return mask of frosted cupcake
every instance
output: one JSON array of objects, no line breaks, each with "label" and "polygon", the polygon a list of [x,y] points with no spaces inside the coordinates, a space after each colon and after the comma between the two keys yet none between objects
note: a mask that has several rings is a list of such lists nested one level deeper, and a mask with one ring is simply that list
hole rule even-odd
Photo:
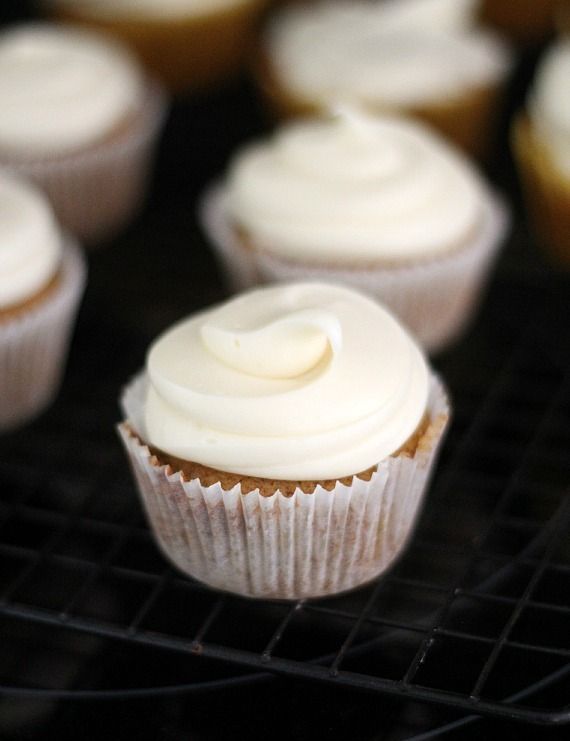
[{"label": "frosted cupcake", "polygon": [[151,73],[163,81],[170,89],[180,92],[206,87],[223,80],[236,72],[248,50],[252,32],[267,0],[81,0],[46,0],[45,5],[56,18],[81,24],[114,35],[130,45],[136,51]]},{"label": "frosted cupcake", "polygon": [[101,36],[83,31],[38,24],[15,27],[0,33],[0,165],[17,171],[38,184],[46,192],[62,226],[83,239],[94,241],[110,237],[130,220],[139,206],[145,191],[153,152],[164,114],[164,98],[157,88],[144,77],[137,62],[122,46]]},{"label": "frosted cupcake", "polygon": [[390,314],[374,302],[349,289],[333,285],[304,283],[258,289],[185,319],[159,337],[149,350],[145,372],[131,383],[122,397],[127,420],[119,428],[153,531],[165,555],[184,572],[212,586],[247,596],[292,599],[327,595],[353,588],[378,576],[396,559],[410,535],[449,415],[445,393],[438,379],[430,372],[420,350]]},{"label": "frosted cupcake", "polygon": [[38,414],[50,403],[58,389],[66,357],[70,334],[85,280],[84,262],[77,248],[64,240],[45,196],[28,184],[0,170],[0,432],[19,425]]},{"label": "frosted cupcake", "polygon": [[471,0],[388,0],[384,2],[340,1],[299,4],[284,9],[267,28],[257,70],[262,89],[275,110],[285,115],[321,112],[337,104],[358,104],[373,112],[394,112],[410,114],[425,120],[471,154],[486,154],[494,127],[494,120],[505,79],[510,69],[510,55],[504,44],[493,34],[475,26],[475,3]]},{"label": "frosted cupcake", "polygon": [[565,40],[559,42],[550,49],[540,64],[527,104],[527,110],[518,116],[513,129],[513,145],[526,192],[526,201],[540,242],[557,259],[570,265],[570,41]]},{"label": "frosted cupcake", "polygon": [[235,289],[258,283],[309,278],[346,283],[381,300],[408,326],[424,346],[432,352],[448,344],[460,334],[476,310],[478,300],[508,223],[505,210],[475,169],[462,155],[418,122],[391,117],[374,117],[346,110],[335,118],[297,122],[283,127],[272,138],[256,142],[236,154],[222,183],[209,190],[202,204],[202,224]]}]

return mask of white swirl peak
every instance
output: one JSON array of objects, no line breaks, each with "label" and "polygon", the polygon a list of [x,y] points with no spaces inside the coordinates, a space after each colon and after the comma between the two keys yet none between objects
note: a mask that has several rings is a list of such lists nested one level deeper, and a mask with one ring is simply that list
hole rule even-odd
[{"label": "white swirl peak", "polygon": [[401,447],[417,428],[427,408],[428,372],[423,355],[397,321],[375,302],[347,288],[325,284],[303,283],[256,289],[177,324],[154,342],[146,359],[150,383],[145,406],[145,435],[151,444],[172,455],[233,473],[289,480],[339,478],[369,468]]},{"label": "white swirl peak", "polygon": [[62,27],[46,24],[30,24],[5,30],[0,37],[0,152],[24,157],[60,155],[72,152],[97,142],[106,136],[140,106],[143,94],[143,79],[137,62],[119,43],[100,35],[67,26]]},{"label": "white swirl peak", "polygon": [[56,273],[61,257],[62,242],[60,233],[49,205],[43,194],[25,182],[3,172],[0,176],[0,311],[23,302],[47,285]]},{"label": "white swirl peak", "polygon": [[245,231],[256,247],[280,256],[309,263],[359,264],[387,260],[405,261],[417,257],[436,255],[460,247],[480,226],[487,192],[482,180],[464,157],[419,123],[391,116],[375,117],[353,110],[349,113],[345,110],[331,120],[297,122],[283,127],[273,138],[255,143],[240,151],[231,164],[227,181],[227,201],[230,218]]},{"label": "white swirl peak", "polygon": [[307,372],[316,366],[324,358],[328,351],[337,352],[342,346],[342,329],[336,317],[331,313],[318,309],[305,309],[292,312],[288,315],[270,322],[261,327],[245,330],[221,327],[211,322],[206,322],[201,328],[201,335],[209,351],[229,366],[246,373],[265,378],[294,378]]}]

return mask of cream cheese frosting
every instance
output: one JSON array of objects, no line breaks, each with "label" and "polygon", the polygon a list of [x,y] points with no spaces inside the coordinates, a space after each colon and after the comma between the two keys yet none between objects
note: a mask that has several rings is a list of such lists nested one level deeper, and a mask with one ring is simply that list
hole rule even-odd
[{"label": "cream cheese frosting", "polygon": [[212,309],[183,320],[156,340],[147,354],[148,389],[145,410],[145,432],[147,442],[176,457],[233,473],[283,480],[306,480],[340,478],[369,468],[399,449],[411,437],[425,415],[428,395],[428,369],[422,353],[396,320],[375,302],[347,288],[319,283],[298,283],[253,290]]},{"label": "cream cheese frosting", "polygon": [[375,3],[352,0],[289,7],[277,16],[268,29],[266,41],[272,67],[281,83],[296,96],[319,105],[360,102],[378,107],[419,106],[442,102],[471,90],[493,85],[505,77],[510,65],[510,54],[504,44],[492,33],[474,26],[474,3],[467,0],[396,0]]},{"label": "cream cheese frosting", "polygon": [[[251,0],[81,0],[81,12],[95,17],[111,19],[130,19],[145,20],[149,19],[162,20],[172,20],[188,18],[214,13],[251,2]],[[55,6],[68,7],[77,10],[77,0],[52,0],[51,4]]]},{"label": "cream cheese frosting", "polygon": [[547,148],[555,164],[566,176],[570,177],[570,40],[564,40],[552,45],[539,65],[529,101],[529,113],[534,129]]},{"label": "cream cheese frosting", "polygon": [[91,145],[106,136],[140,106],[143,93],[143,80],[138,63],[122,46],[108,38],[77,29],[39,24],[15,27],[0,33],[0,152],[26,157],[60,155]]},{"label": "cream cheese frosting", "polygon": [[41,193],[26,183],[3,172],[0,176],[0,311],[27,300],[49,283],[57,271],[61,257],[62,243],[61,236],[48,202]]},{"label": "cream cheese frosting", "polygon": [[271,138],[246,147],[234,159],[227,178],[227,207],[229,216],[251,239],[255,246],[282,257],[317,263],[351,264],[432,256],[460,247],[479,228],[487,196],[483,182],[465,158],[419,123],[391,116],[374,117],[351,110],[344,110],[329,120],[302,121],[287,125]]}]

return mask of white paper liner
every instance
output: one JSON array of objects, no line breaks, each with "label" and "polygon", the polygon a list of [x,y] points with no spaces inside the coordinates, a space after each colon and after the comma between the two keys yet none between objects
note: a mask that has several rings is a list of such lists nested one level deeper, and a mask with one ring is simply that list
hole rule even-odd
[{"label": "white paper liner", "polygon": [[60,282],[54,290],[45,300],[26,311],[0,323],[0,431],[5,431],[15,426],[22,424],[38,414],[51,402],[58,390],[65,365],[70,337],[86,277],[85,261],[78,247],[69,240],[63,251]]},{"label": "white paper liner", "polygon": [[118,426],[118,430],[125,447],[151,527],[164,554],[183,572],[213,587],[246,596],[279,599],[296,599],[334,594],[354,588],[375,578],[389,567],[408,541],[449,419],[449,405],[444,387],[436,376],[432,376],[428,409],[430,424],[413,458],[403,454],[383,460],[369,481],[354,478],[350,487],[339,482],[331,492],[319,486],[309,495],[298,489],[290,498],[278,492],[268,497],[260,495],[258,489],[243,496],[239,484],[225,491],[220,484],[202,486],[199,480],[184,481],[180,472],[169,473],[167,466],[157,466],[148,448],[131,432],[140,421],[146,378],[141,373],[124,391],[121,403],[129,421]]},{"label": "white paper liner", "polygon": [[206,193],[201,203],[199,215],[205,232],[214,248],[231,288],[237,292],[262,283],[315,280],[345,284],[364,292],[379,300],[395,313],[411,331],[426,350],[434,354],[459,337],[475,314],[495,257],[505,237],[510,222],[508,209],[499,197],[488,198],[482,227],[476,238],[459,250],[431,259],[403,266],[378,265],[361,268],[329,267],[285,260],[266,251],[245,247],[227,214],[225,191],[221,185],[214,185]]},{"label": "white paper liner", "polygon": [[121,133],[83,152],[58,157],[32,160],[0,158],[1,165],[18,173],[36,183],[49,197],[60,225],[88,245],[108,239],[128,223],[142,204],[147,188],[155,147],[166,114],[166,97],[156,84],[150,84],[139,113]]}]

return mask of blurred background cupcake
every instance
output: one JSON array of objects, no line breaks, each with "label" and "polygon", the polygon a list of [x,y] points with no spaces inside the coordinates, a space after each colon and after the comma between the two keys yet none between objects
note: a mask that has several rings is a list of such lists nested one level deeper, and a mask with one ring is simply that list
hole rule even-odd
[{"label": "blurred background cupcake", "polygon": [[81,0],[46,0],[45,7],[52,16],[60,20],[83,24],[91,28],[111,34],[129,44],[138,54],[152,75],[156,76],[173,91],[182,92],[211,86],[235,74],[247,53],[258,18],[268,0]]},{"label": "blurred background cupcake", "polygon": [[63,238],[48,202],[40,191],[21,180],[0,170],[0,432],[23,423],[40,412],[50,403],[58,389],[65,363],[69,339],[85,280],[84,260],[76,246]]},{"label": "blurred background cupcake", "polygon": [[292,4],[277,14],[266,29],[256,67],[258,81],[271,107],[281,115],[321,112],[338,103],[359,104],[374,112],[393,111],[418,116],[436,127],[446,136],[472,154],[481,155],[488,151],[505,82],[511,67],[511,53],[499,37],[477,25],[476,0],[387,0],[383,1],[331,2]]},{"label": "blurred background cupcake", "polygon": [[202,218],[205,230],[235,289],[261,282],[310,279],[339,281],[369,293],[387,305],[430,351],[440,349],[459,335],[473,314],[492,262],[504,237],[508,219],[502,204],[468,160],[419,121],[387,116],[374,116],[348,109],[329,119],[309,119],[286,124],[272,137],[246,146],[236,154],[222,183],[210,190],[203,201]]},{"label": "blurred background cupcake", "polygon": [[159,88],[144,75],[137,61],[122,45],[104,36],[83,30],[47,24],[30,24],[7,28],[0,35],[0,165],[17,171],[44,189],[63,227],[90,243],[111,237],[134,216],[144,197],[154,150],[165,114],[165,99]]},{"label": "blurred background cupcake", "polygon": [[525,191],[527,208],[539,241],[557,261],[570,265],[570,39],[564,39],[557,42],[548,49],[540,63],[527,101],[526,110],[520,113],[513,125],[513,145]]}]

